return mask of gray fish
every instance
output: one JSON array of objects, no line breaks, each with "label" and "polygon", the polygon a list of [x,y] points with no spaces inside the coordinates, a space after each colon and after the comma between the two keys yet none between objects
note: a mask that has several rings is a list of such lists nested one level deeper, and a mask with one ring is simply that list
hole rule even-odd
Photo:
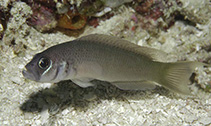
[{"label": "gray fish", "polygon": [[42,52],[35,55],[31,61],[24,67],[27,69],[22,72],[25,78],[35,81],[40,82],[50,82],[55,83],[64,80],[71,80],[79,86],[84,87],[95,86],[90,82],[95,79],[109,82],[114,85],[121,89],[126,90],[133,90],[154,89],[156,84],[164,86],[166,88],[178,93],[189,94],[190,92],[188,87],[189,79],[191,75],[196,67],[202,67],[207,65],[199,62],[180,62],[170,63],[164,62],[167,54],[161,51],[152,48],[142,47],[125,40],[116,37],[105,35],[96,34],[92,34],[72,41],[53,46]]}]

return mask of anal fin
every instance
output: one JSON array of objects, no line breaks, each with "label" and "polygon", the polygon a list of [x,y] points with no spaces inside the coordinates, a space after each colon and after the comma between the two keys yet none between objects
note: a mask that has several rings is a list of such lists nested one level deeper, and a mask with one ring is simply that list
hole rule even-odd
[{"label": "anal fin", "polygon": [[71,81],[78,85],[79,86],[83,88],[94,86],[94,84],[89,81],[93,80],[94,79],[85,78],[81,78],[79,79],[72,79]]},{"label": "anal fin", "polygon": [[111,82],[111,84],[112,84],[119,88],[123,90],[143,90],[154,89],[156,87],[156,83],[151,81],[144,80],[142,81],[127,81]]}]

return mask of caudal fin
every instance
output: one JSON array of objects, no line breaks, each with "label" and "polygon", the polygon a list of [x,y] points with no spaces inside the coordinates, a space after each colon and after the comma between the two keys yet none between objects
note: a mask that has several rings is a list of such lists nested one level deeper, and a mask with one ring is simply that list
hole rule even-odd
[{"label": "caudal fin", "polygon": [[161,73],[161,77],[162,75],[160,82],[161,85],[175,92],[185,94],[187,95],[190,94],[190,89],[189,91],[188,85],[190,82],[189,80],[196,67],[200,67],[207,66],[206,64],[198,62],[179,62],[175,63],[164,63],[164,68]]}]

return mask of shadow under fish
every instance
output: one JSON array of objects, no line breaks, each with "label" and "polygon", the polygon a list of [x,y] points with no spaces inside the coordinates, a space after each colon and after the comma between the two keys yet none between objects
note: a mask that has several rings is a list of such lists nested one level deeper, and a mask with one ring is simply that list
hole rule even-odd
[{"label": "shadow under fish", "polygon": [[47,110],[48,110],[49,113],[54,114],[60,113],[63,110],[69,107],[72,107],[79,111],[85,111],[89,108],[89,104],[95,102],[98,104],[101,103],[101,100],[111,100],[115,99],[116,100],[123,101],[127,99],[136,100],[140,100],[153,99],[155,95],[159,94],[164,96],[171,97],[173,98],[169,92],[169,91],[162,87],[158,87],[157,86],[155,90],[135,91],[125,91],[121,90],[114,86],[106,82],[96,80],[92,81],[97,85],[94,87],[82,88],[70,81],[63,81],[53,85],[52,87],[45,89],[41,90],[30,95],[28,100],[23,103],[20,107],[20,109],[24,112],[41,112]]}]

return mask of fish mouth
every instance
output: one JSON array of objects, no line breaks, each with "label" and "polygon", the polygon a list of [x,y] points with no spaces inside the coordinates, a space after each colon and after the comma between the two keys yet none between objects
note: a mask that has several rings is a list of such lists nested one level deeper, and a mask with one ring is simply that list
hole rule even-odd
[{"label": "fish mouth", "polygon": [[34,73],[28,70],[23,70],[22,73],[24,77],[30,80],[37,81],[39,80],[38,77],[36,77]]}]

